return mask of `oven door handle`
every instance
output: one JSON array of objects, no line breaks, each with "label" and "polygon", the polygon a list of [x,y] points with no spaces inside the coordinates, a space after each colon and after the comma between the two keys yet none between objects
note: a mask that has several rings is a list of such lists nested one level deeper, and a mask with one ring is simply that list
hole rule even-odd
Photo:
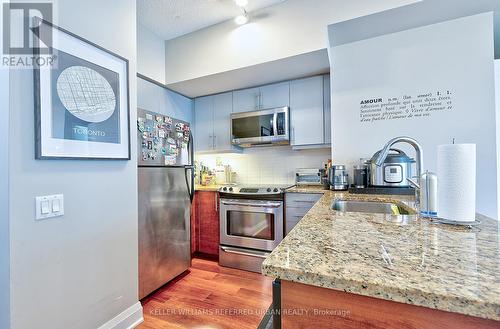
[{"label": "oven door handle", "polygon": [[244,202],[228,201],[222,201],[221,199],[221,203],[225,205],[244,206],[254,207],[273,208],[278,208],[282,206],[283,205],[279,202],[258,203],[248,203]]},{"label": "oven door handle", "polygon": [[270,253],[254,251],[244,251],[238,248],[239,249],[229,247],[221,246],[221,248],[224,252],[229,253],[240,255],[248,256],[252,257],[256,257],[264,259],[268,257],[270,254]]}]

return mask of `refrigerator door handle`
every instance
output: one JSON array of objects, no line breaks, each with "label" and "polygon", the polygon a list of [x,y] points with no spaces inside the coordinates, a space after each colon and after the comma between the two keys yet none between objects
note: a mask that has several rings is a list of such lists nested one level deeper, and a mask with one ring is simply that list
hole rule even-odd
[{"label": "refrigerator door handle", "polygon": [[[194,166],[188,165],[190,166],[185,166],[185,176],[186,184],[191,203],[193,202],[194,194],[194,188],[195,190],[194,181]],[[188,179],[188,171],[190,171],[190,176]],[[190,183],[189,181],[190,179]]]}]

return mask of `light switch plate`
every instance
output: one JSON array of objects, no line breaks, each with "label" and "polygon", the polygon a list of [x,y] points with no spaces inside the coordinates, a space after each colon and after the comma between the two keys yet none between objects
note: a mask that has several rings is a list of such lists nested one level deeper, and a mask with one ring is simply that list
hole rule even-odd
[{"label": "light switch plate", "polygon": [[56,217],[64,215],[64,201],[63,194],[56,194],[58,195],[40,196],[35,198],[36,213],[35,220],[41,220],[49,218]]}]

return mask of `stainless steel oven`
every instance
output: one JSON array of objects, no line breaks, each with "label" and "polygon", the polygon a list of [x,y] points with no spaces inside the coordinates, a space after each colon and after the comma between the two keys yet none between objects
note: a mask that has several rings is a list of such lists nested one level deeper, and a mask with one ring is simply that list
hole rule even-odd
[{"label": "stainless steel oven", "polygon": [[275,144],[289,144],[290,137],[289,132],[289,107],[271,109],[231,114],[231,138],[232,144],[242,147],[248,147],[256,145]]},{"label": "stainless steel oven", "polygon": [[260,272],[260,266],[262,262],[278,244],[282,241],[284,233],[284,204],[281,190],[273,188],[232,188],[233,191],[220,192],[220,244],[219,263],[223,266],[234,267],[251,271]]},{"label": "stainless steel oven", "polygon": [[266,251],[271,251],[280,243],[283,238],[283,201],[259,200],[225,199],[220,199],[220,240],[221,244],[239,247],[256,249]]}]

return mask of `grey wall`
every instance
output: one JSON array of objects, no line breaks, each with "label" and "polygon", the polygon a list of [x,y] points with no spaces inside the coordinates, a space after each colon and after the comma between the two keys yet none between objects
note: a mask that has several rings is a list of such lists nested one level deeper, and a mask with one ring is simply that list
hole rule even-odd
[{"label": "grey wall", "polygon": [[192,123],[193,121],[194,101],[191,99],[174,92],[161,87],[155,84],[137,77],[137,106],[143,109],[164,114],[172,117]]},{"label": "grey wall", "polygon": [[165,40],[139,23],[137,25],[137,70],[139,73],[164,84],[165,84],[165,64],[166,66],[165,57]]},{"label": "grey wall", "polygon": [[8,200],[8,157],[9,135],[9,70],[0,67],[0,160],[0,328],[9,328],[10,316],[10,252]]},{"label": "grey wall", "polygon": [[[33,86],[32,72],[28,70],[15,70],[10,73],[10,125],[11,139],[16,145],[9,150],[10,178],[11,259],[11,299],[12,329],[48,328],[59,329],[85,329],[98,327],[138,302],[137,195],[136,142],[135,134],[131,134],[132,156],[131,161],[74,161],[34,160]],[[56,24],[98,44],[129,59],[131,126],[136,122],[136,0],[63,0],[57,1]],[[37,222],[35,221],[34,197],[63,192],[65,201],[65,216]]]}]

